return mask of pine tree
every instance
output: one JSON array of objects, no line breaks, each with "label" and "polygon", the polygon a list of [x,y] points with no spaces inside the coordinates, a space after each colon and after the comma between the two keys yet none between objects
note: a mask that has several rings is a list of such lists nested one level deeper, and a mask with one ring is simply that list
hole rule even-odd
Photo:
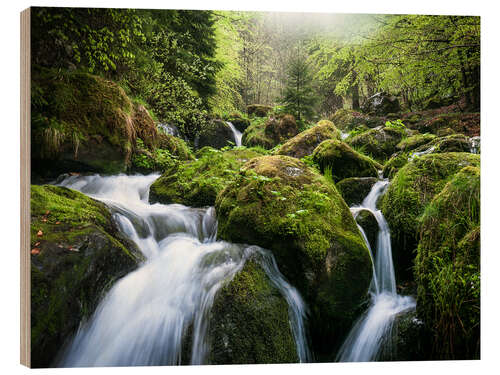
[{"label": "pine tree", "polygon": [[283,97],[286,111],[294,115],[298,121],[312,118],[313,112],[313,108],[317,100],[312,84],[313,78],[309,67],[304,56],[300,56],[293,59],[290,63],[288,71],[288,75]]}]

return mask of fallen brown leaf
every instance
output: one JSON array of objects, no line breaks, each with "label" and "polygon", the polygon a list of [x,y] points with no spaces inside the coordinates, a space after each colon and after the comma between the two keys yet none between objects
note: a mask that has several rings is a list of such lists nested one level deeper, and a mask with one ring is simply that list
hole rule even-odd
[{"label": "fallen brown leaf", "polygon": [[31,250],[31,254],[34,255],[38,255],[40,253],[40,249],[38,248],[34,248]]},{"label": "fallen brown leaf", "polygon": [[37,236],[39,237],[43,236],[43,234],[42,230],[40,230],[37,232]]}]

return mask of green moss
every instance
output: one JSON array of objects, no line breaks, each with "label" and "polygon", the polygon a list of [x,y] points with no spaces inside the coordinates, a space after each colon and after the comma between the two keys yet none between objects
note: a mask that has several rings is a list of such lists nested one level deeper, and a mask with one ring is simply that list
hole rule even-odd
[{"label": "green moss", "polygon": [[265,134],[266,124],[266,118],[255,118],[252,122],[250,126],[246,128],[242,135],[242,144],[248,147],[261,147],[265,149],[272,149],[277,143]]},{"label": "green moss", "polygon": [[263,155],[256,150],[244,147],[236,148],[226,151],[221,151],[208,147],[204,147],[197,152],[199,159],[182,163],[177,163],[165,171],[163,175],[153,183],[150,189],[150,202],[171,203],[178,203],[190,206],[199,207],[210,206],[214,204],[217,194],[229,183],[235,179],[241,165],[250,159],[257,156]]},{"label": "green moss", "polygon": [[281,272],[299,289],[313,311],[313,326],[311,330],[319,342],[337,342],[353,322],[355,307],[364,299],[371,276],[371,261],[366,247],[348,208],[333,185],[317,172],[297,159],[281,155],[254,158],[245,164],[236,178],[217,196],[216,207],[219,222],[218,231],[219,238],[235,242],[255,244],[271,250],[275,256]]},{"label": "green moss", "polygon": [[349,145],[341,141],[331,139],[323,142],[313,151],[313,160],[319,165],[322,172],[327,168],[331,168],[333,178],[336,182],[349,177],[378,177],[378,170],[383,167],[368,157],[361,154],[352,149]]},{"label": "green moss", "polygon": [[409,156],[407,153],[403,152],[399,152],[395,154],[384,164],[383,169],[383,176],[386,178],[392,179],[397,172],[401,168],[408,163]]},{"label": "green moss", "polygon": [[479,325],[480,315],[480,169],[470,166],[464,168],[453,177],[427,207],[420,221],[420,239],[415,265],[415,277],[418,284],[418,312],[432,329],[434,336],[433,352],[436,359],[479,359],[480,330]]},{"label": "green moss", "polygon": [[416,152],[424,151],[432,147],[433,149],[433,153],[456,152],[470,152],[470,147],[469,138],[461,134],[454,134],[442,137],[438,137],[427,143],[419,147],[414,150]]},{"label": "green moss", "polygon": [[409,151],[417,148],[418,147],[428,143],[434,139],[436,138],[436,136],[432,134],[426,133],[424,134],[419,134],[409,137],[405,138],[398,143],[396,147],[400,150],[403,151]]},{"label": "green moss", "polygon": [[230,364],[283,363],[298,362],[297,354],[294,339],[290,327],[287,302],[275,287],[271,283],[264,271],[254,260],[250,259],[232,281],[220,290],[216,295],[211,312],[209,333],[210,347],[209,364]]},{"label": "green moss", "polygon": [[415,250],[417,246],[418,224],[418,219],[434,196],[441,191],[445,184],[462,168],[469,165],[479,166],[480,161],[479,156],[467,153],[444,153],[440,154],[430,154],[415,158],[400,169],[394,177],[382,201],[382,211],[391,229],[391,233],[395,266],[398,280],[412,278],[410,270],[412,266]]},{"label": "green moss", "polygon": [[[99,77],[84,73],[63,73],[50,70],[34,71],[32,81],[33,89],[32,122],[32,156],[34,160],[59,160],[61,168],[64,162],[71,163],[69,169],[87,169],[107,173],[121,172],[125,170],[134,144],[136,133],[147,142],[156,136],[156,129],[153,121],[143,106],[133,104],[122,89],[114,83]],[[45,173],[50,164],[46,165],[40,162],[34,162],[35,172]]]},{"label": "green moss", "polygon": [[396,150],[396,146],[406,135],[405,130],[397,129],[390,127],[386,127],[384,128],[380,128],[372,129],[347,139],[346,142],[353,147],[358,147],[363,148],[366,153],[378,161],[383,161],[392,155]]},{"label": "green moss", "polygon": [[316,147],[323,141],[329,139],[336,139],[340,140],[340,132],[333,123],[327,120],[321,120],[318,124],[290,139],[279,148],[275,153],[281,155],[286,155],[298,158],[303,158],[304,156],[311,155]]},{"label": "green moss", "polygon": [[31,278],[31,341],[32,367],[45,367],[50,365],[65,342],[76,332],[81,320],[90,316],[95,309],[101,297],[114,281],[134,269],[143,258],[136,246],[121,236],[112,221],[110,213],[104,205],[78,192],[62,187],[32,185],[31,190]]},{"label": "green moss", "polygon": [[355,128],[362,125],[372,128],[385,124],[385,119],[381,117],[373,116],[369,116],[365,114],[355,111],[348,109],[340,109],[329,119],[339,128],[346,132],[350,131]]},{"label": "green moss", "polygon": [[274,144],[279,144],[293,137],[298,134],[299,130],[298,129],[297,123],[293,115],[285,114],[279,119],[272,117],[269,118],[266,123],[264,132],[267,137],[272,140]]}]

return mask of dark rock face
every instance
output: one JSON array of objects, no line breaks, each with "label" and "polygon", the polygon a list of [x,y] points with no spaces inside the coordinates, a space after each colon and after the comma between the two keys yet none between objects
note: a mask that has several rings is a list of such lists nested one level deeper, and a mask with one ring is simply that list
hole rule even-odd
[{"label": "dark rock face", "polygon": [[295,344],[289,321],[288,304],[277,288],[272,285],[269,279],[258,263],[250,259],[232,281],[217,293],[210,315],[209,335],[210,349],[207,361],[211,364],[245,364],[268,363],[283,363],[298,362]]},{"label": "dark rock face", "polygon": [[379,229],[378,223],[374,215],[370,211],[366,210],[361,210],[356,216],[356,220],[358,224],[362,227],[369,242],[371,248],[373,259],[376,259],[376,254],[377,240]]},{"label": "dark rock face", "polygon": [[234,143],[234,138],[233,133],[231,129],[227,123],[221,120],[213,120],[200,132],[199,136],[195,142],[197,148],[201,148],[205,146],[209,146],[218,149],[231,145],[231,142]]},{"label": "dark rock face", "polygon": [[368,98],[362,106],[361,108],[363,112],[370,114],[379,115],[386,115],[390,113],[395,113],[400,112],[401,109],[397,98],[386,93],[380,92]]},{"label": "dark rock face", "polygon": [[51,186],[32,186],[31,201],[32,208],[31,229],[31,357],[32,367],[47,367],[52,365],[58,353],[77,330],[82,319],[90,317],[102,297],[115,281],[134,269],[142,259],[142,255],[135,245],[120,235],[106,207],[101,203],[93,200],[78,192],[66,188]]},{"label": "dark rock face", "polygon": [[415,310],[411,310],[400,313],[396,316],[392,327],[391,335],[386,339],[391,341],[384,347],[387,349],[379,354],[378,360],[383,361],[412,361],[429,359],[432,346],[432,342],[429,335],[429,332],[424,323],[418,318]]},{"label": "dark rock face", "polygon": [[347,205],[350,206],[357,205],[361,204],[364,199],[368,194],[373,186],[377,182],[377,178],[373,177],[350,177],[352,178],[347,178],[340,181],[336,184],[337,189],[344,199]]}]

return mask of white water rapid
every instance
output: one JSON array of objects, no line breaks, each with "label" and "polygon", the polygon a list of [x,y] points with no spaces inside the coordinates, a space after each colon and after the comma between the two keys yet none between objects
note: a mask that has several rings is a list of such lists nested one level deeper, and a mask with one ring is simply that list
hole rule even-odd
[{"label": "white water rapid", "polygon": [[237,130],[233,124],[230,122],[228,121],[226,122],[231,129],[232,130],[236,146],[241,146],[242,134],[239,130]]},{"label": "white water rapid", "polygon": [[[355,323],[337,356],[337,360],[343,362],[362,362],[376,360],[381,351],[390,351],[390,347],[383,348],[391,343],[390,336],[394,319],[401,312],[415,308],[416,304],[414,299],[409,296],[401,296],[396,293],[396,287],[389,227],[380,210],[376,208],[377,200],[384,192],[388,184],[388,180],[379,180],[373,187],[360,206],[350,207],[355,218],[361,211],[366,210],[372,213],[378,223],[379,229],[377,240],[373,277],[370,287],[371,303],[369,308]],[[370,251],[373,255],[370,245],[362,228],[360,227],[361,232]]]},{"label": "white water rapid", "polygon": [[216,292],[239,272],[250,257],[258,262],[289,304],[289,322],[295,339],[298,357],[301,362],[307,362],[310,358],[306,340],[304,322],[307,308],[298,292],[282,276],[271,253],[259,247],[234,244],[216,240],[217,224],[213,207],[206,209],[195,209],[176,204],[148,204],[149,187],[159,175],[153,174],[146,176],[72,176],[65,179],[60,185],[75,189],[103,202],[109,207],[121,231],[138,245],[147,260],[137,269],[116,282],[100,303],[92,317],[81,325],[76,335],[61,357],[59,366],[66,367],[95,366],[174,365],[183,363],[182,353],[183,337],[188,328],[192,327],[192,347],[190,351],[190,364],[205,364],[208,350],[207,336],[209,315]]}]

